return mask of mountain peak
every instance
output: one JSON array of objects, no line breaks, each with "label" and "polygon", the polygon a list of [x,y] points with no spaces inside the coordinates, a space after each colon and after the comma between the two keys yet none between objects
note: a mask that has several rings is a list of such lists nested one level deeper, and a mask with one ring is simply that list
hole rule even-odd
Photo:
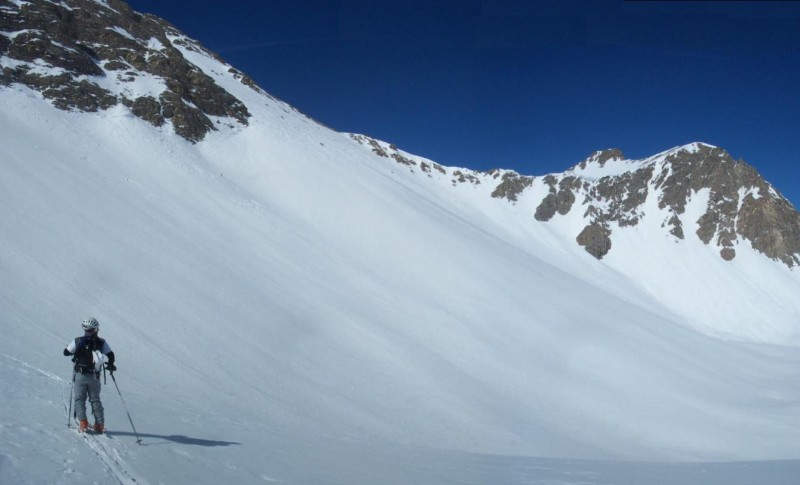
[{"label": "mountain peak", "polygon": [[673,149],[666,151],[669,152],[685,152],[694,153],[716,149],[720,148],[719,147],[703,142],[697,141],[673,148]]},{"label": "mountain peak", "polygon": [[800,213],[751,166],[742,160],[735,160],[725,149],[703,142],[695,142],[675,147],[646,158],[637,160],[626,159],[622,151],[616,148],[595,151],[587,158],[563,173],[537,177],[523,176],[511,171],[497,170],[482,173],[448,168],[398,150],[396,146],[360,135],[349,136],[382,158],[391,158],[413,171],[417,165],[430,177],[438,171],[442,177],[452,177],[452,186],[467,182],[475,186],[484,183],[490,187],[489,196],[515,203],[526,193],[545,191],[535,202],[534,219],[545,224],[557,217],[566,217],[584,228],[574,236],[577,243],[599,260],[612,250],[614,235],[635,226],[645,219],[656,221],[654,231],[662,231],[677,242],[686,240],[692,232],[703,244],[717,247],[720,257],[728,261],[735,259],[739,250],[754,250],[789,267],[800,265]]},{"label": "mountain peak", "polygon": [[254,83],[237,71],[226,65],[163,19],[135,12],[123,1],[73,0],[69,2],[4,2],[0,14],[0,85],[20,84],[38,92],[60,109],[96,112],[120,104],[127,106],[133,114],[156,126],[171,124],[177,134],[193,142],[201,140],[208,132],[218,129],[213,119],[233,125],[246,125],[251,115],[241,101],[217,84],[208,74],[186,59],[184,53],[189,50],[218,61],[221,69],[233,74],[244,84],[255,88]]},{"label": "mountain peak", "polygon": [[624,160],[625,158],[623,152],[617,148],[609,148],[611,149],[600,150],[596,151],[580,164],[584,169],[586,164],[595,163],[602,167],[610,160]]},{"label": "mountain peak", "polygon": [[[660,218],[660,223],[677,241],[686,239],[685,229],[696,227],[695,234],[706,245],[712,244],[720,248],[720,256],[726,260],[735,259],[738,245],[747,241],[752,248],[791,267],[800,264],[800,214],[751,166],[742,160],[736,160],[724,149],[700,141],[673,148],[642,160],[624,160],[619,150],[605,150],[597,152],[559,177],[544,178],[550,189],[536,210],[536,220],[547,222],[558,213],[564,216],[570,213],[576,201],[582,200],[585,227],[575,240],[591,254],[600,260],[612,249],[612,233],[637,224],[645,217]],[[699,213],[699,219],[691,219],[688,212]]]}]

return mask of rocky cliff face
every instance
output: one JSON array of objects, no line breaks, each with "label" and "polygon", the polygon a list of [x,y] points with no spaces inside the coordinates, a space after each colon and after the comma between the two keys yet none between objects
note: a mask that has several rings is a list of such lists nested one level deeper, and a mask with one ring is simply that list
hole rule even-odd
[{"label": "rocky cliff face", "polygon": [[[720,256],[728,261],[736,257],[736,242],[747,241],[756,250],[791,267],[800,264],[800,215],[787,200],[783,197],[749,165],[741,160],[735,160],[723,149],[698,143],[669,151],[662,156],[630,164],[630,169],[618,174],[589,179],[580,175],[592,166],[602,169],[610,160],[621,161],[625,159],[619,150],[597,152],[563,176],[546,178],[551,193],[542,201],[536,213],[536,220],[547,221],[554,217],[553,206],[561,215],[573,210],[583,210],[587,225],[576,241],[599,259],[611,250],[611,236],[613,231],[636,225],[645,214],[643,207],[651,193],[657,198],[658,208],[668,214],[662,222],[662,227],[678,240],[693,236],[720,248]],[[708,200],[703,214],[696,220],[687,220],[685,213],[689,199],[703,192],[708,193]],[[685,227],[697,227],[694,235],[686,234]]]},{"label": "rocky cliff face", "polygon": [[[701,143],[692,143],[643,160],[627,160],[619,149],[598,151],[562,174],[553,174],[542,177],[524,176],[511,171],[498,170],[479,172],[437,166],[442,175],[450,178],[452,184],[469,183],[474,185],[487,184],[491,187],[491,197],[505,199],[514,204],[524,193],[543,187],[546,194],[537,201],[531,223],[547,223],[558,217],[579,217],[585,226],[575,237],[575,242],[599,260],[613,249],[613,234],[636,226],[646,217],[658,217],[665,234],[679,241],[691,237],[699,238],[704,244],[718,246],[720,257],[729,261],[735,259],[737,245],[743,243],[771,258],[792,267],[800,265],[800,213],[747,163],[734,159],[723,149]],[[354,139],[383,157],[390,158],[412,169],[420,163],[400,153],[396,147],[361,135],[353,135]],[[685,210],[692,199],[706,196],[707,200],[701,216],[693,219]],[[422,165],[429,177],[434,175]],[[692,235],[687,228],[696,228]]]},{"label": "rocky cliff face", "polygon": [[[244,104],[219,86],[211,78],[185,59],[178,47],[208,53],[164,20],[132,11],[126,3],[116,0],[68,0],[57,2],[42,0],[0,0],[0,85],[19,83],[39,92],[57,107],[66,110],[99,111],[121,103],[129,107],[135,115],[157,126],[171,123],[176,133],[193,142],[199,141],[222,120],[228,123],[247,124],[250,115]],[[256,87],[249,79],[237,72],[243,83]]]}]

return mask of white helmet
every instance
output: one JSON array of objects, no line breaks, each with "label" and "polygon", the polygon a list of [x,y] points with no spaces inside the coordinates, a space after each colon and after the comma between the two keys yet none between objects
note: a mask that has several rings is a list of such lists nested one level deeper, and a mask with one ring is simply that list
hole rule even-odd
[{"label": "white helmet", "polygon": [[93,317],[89,317],[89,318],[83,320],[82,323],[82,328],[87,331],[92,330],[96,330],[99,328],[99,324],[97,320]]}]

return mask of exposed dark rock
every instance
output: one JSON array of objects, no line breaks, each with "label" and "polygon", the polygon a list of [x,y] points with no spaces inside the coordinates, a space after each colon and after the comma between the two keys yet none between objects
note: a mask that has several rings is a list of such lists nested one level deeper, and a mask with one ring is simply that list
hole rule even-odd
[{"label": "exposed dark rock", "polygon": [[371,139],[367,142],[371,145],[372,149],[373,152],[379,156],[386,158],[390,157],[389,156],[387,151],[379,144],[377,140]]},{"label": "exposed dark rock", "polygon": [[562,215],[566,215],[571,209],[576,199],[575,195],[573,193],[570,189],[564,189],[560,190],[556,196],[556,209],[558,213]]},{"label": "exposed dark rock", "polygon": [[163,107],[163,115],[165,119],[171,120],[174,128],[177,133],[188,140],[196,142],[202,139],[208,131],[214,129],[210,120],[201,112],[185,104],[178,94],[167,91],[161,95],[161,104]]},{"label": "exposed dark rock", "polygon": [[455,185],[459,183],[471,183],[474,185],[479,185],[481,182],[479,178],[470,172],[464,172],[460,170],[454,170],[453,175],[452,184]]},{"label": "exposed dark rock", "polygon": [[607,149],[605,150],[597,151],[588,157],[577,166],[585,170],[589,163],[597,163],[602,167],[610,160],[624,160],[624,155],[622,151],[618,149]]},{"label": "exposed dark rock", "polygon": [[653,167],[649,166],[633,172],[629,172],[615,178],[604,178],[599,181],[597,185],[598,195],[603,198],[611,202],[612,211],[616,213],[612,217],[618,216],[623,218],[623,214],[629,214],[640,208],[647,198],[648,192],[648,185],[653,173]]},{"label": "exposed dark rock", "polygon": [[10,47],[11,42],[9,38],[3,35],[0,35],[0,55],[4,54],[7,52],[9,45]]},{"label": "exposed dark rock", "polygon": [[546,175],[542,180],[545,184],[549,186],[550,190],[551,193],[555,193],[557,191],[556,188],[558,184],[558,178],[553,175]]},{"label": "exposed dark rock", "polygon": [[102,67],[107,71],[121,71],[130,69],[130,65],[124,62],[116,60],[107,62]]},{"label": "exposed dark rock", "polygon": [[[709,198],[706,212],[696,221],[699,225],[697,235],[706,244],[713,243],[726,248],[731,248],[735,240],[740,236],[751,241],[753,247],[771,258],[780,260],[790,266],[797,264],[800,251],[800,225],[798,213],[781,197],[771,196],[768,184],[751,166],[740,160],[736,161],[722,149],[701,144],[696,151],[682,150],[667,158],[664,171],[655,182],[657,187],[662,188],[662,197],[658,204],[663,208],[670,207],[676,214],[682,214],[689,199],[703,189],[708,190]],[[749,194],[755,192],[761,194],[759,199],[747,194],[744,201],[739,200],[742,189]],[[726,251],[724,258],[735,258],[735,251]]]},{"label": "exposed dark rock", "polygon": [[683,240],[685,237],[683,230],[682,223],[679,217],[674,213],[673,216],[669,219],[668,223],[672,226],[670,233],[679,239]]},{"label": "exposed dark rock", "polygon": [[[58,108],[91,111],[106,109],[119,103],[131,107],[134,114],[157,126],[168,120],[173,121],[175,132],[192,141],[199,141],[215,127],[208,116],[231,118],[246,126],[250,115],[243,103],[218,85],[183,56],[170,39],[188,49],[218,58],[195,43],[183,39],[183,35],[169,23],[154,16],[138,14],[122,1],[108,0],[107,5],[90,0],[68,0],[61,2],[30,0],[19,5],[5,0],[0,0],[0,32],[14,35],[0,35],[0,54],[21,63],[18,67],[3,69],[0,82],[5,85],[19,83],[41,92]],[[134,99],[118,96],[103,88],[99,80],[112,76],[111,82],[131,82],[144,73],[163,78],[167,88],[157,100],[151,97]],[[257,89],[250,79],[240,74],[240,82]]]},{"label": "exposed dark rock", "polygon": [[535,211],[534,218],[539,221],[545,222],[550,220],[556,213],[558,205],[558,198],[556,194],[551,192],[544,198]]},{"label": "exposed dark rock", "polygon": [[148,96],[136,98],[129,106],[134,114],[135,115],[149,122],[155,126],[160,126],[164,124],[165,118],[162,112],[162,104],[152,97]]},{"label": "exposed dark rock", "polygon": [[6,55],[12,59],[34,63],[39,59],[54,67],[63,69],[77,75],[96,76],[103,76],[104,72],[95,62],[93,58],[80,48],[80,45],[73,42],[73,47],[69,49],[55,43],[44,33],[40,31],[28,31],[17,34],[6,51]]},{"label": "exposed dark rock", "polygon": [[715,234],[720,221],[720,214],[716,212],[707,212],[698,220],[699,226],[698,230],[696,232],[698,238],[706,244],[709,244]]},{"label": "exposed dark rock", "polygon": [[[734,247],[740,240],[748,240],[754,249],[789,266],[800,265],[800,214],[782,197],[750,166],[743,161],[734,159],[722,149],[701,143],[670,152],[662,161],[632,165],[631,171],[595,180],[577,180],[573,175],[560,177],[549,175],[541,179],[551,192],[543,198],[534,215],[536,220],[549,221],[558,214],[566,214],[572,201],[571,194],[580,195],[589,224],[578,239],[591,254],[601,258],[610,248],[611,227],[615,224],[621,228],[637,224],[645,216],[643,206],[653,189],[660,193],[658,207],[673,214],[662,224],[678,239],[685,239],[684,226],[697,224],[696,236],[706,244],[712,244],[721,248],[720,255],[728,261],[736,257]],[[698,220],[685,220],[686,207],[693,199],[708,195],[707,205]],[[619,150],[607,150],[594,153],[578,166],[585,168],[587,163],[603,164],[612,159],[623,159]]]},{"label": "exposed dark rock", "polygon": [[576,240],[579,245],[584,247],[586,251],[597,259],[601,259],[610,251],[611,247],[610,231],[605,227],[598,224],[590,224],[585,227],[577,237]]},{"label": "exposed dark rock", "polygon": [[622,151],[618,149],[608,149],[603,151],[599,154],[597,158],[598,162],[602,166],[608,161],[613,159],[620,160],[624,160],[624,155]]},{"label": "exposed dark rock", "polygon": [[535,211],[534,218],[540,221],[548,221],[557,213],[565,216],[571,209],[576,200],[575,191],[582,189],[582,183],[580,179],[572,176],[566,177],[559,182],[552,176],[547,176],[543,180],[550,188],[550,193],[544,198]]},{"label": "exposed dark rock", "polygon": [[764,192],[757,198],[750,194],[746,195],[738,215],[737,231],[745,238],[751,241],[752,247],[771,258],[779,260],[790,266],[800,265],[800,215],[786,199],[769,196],[768,192]]},{"label": "exposed dark rock", "polygon": [[533,177],[525,177],[513,172],[507,172],[502,175],[502,181],[495,189],[491,195],[494,198],[504,198],[515,203],[518,199],[517,198],[520,193],[533,184]]},{"label": "exposed dark rock", "polygon": [[116,96],[90,82],[85,80],[80,80],[82,81],[66,83],[45,88],[42,92],[45,97],[52,100],[54,105],[58,108],[66,110],[74,109],[87,112],[94,112],[100,110],[107,109],[117,104],[118,100]]},{"label": "exposed dark rock", "polygon": [[[410,167],[418,166],[417,162],[403,155],[395,144],[389,144],[388,149],[379,141],[373,138],[363,135],[350,134],[351,138],[361,144],[369,147],[373,153],[384,158],[390,158],[399,164]],[[419,164],[422,171],[429,174],[431,173],[431,164],[423,162]],[[441,173],[446,174],[446,170],[439,164],[433,163],[433,167]]]},{"label": "exposed dark rock", "polygon": [[242,84],[249,87],[259,93],[270,96],[260,88],[253,79],[246,75],[240,71],[234,68],[229,68],[230,73],[234,74],[234,77],[242,82]]},{"label": "exposed dark rock", "polygon": [[391,155],[391,156],[395,161],[401,164],[409,166],[415,166],[416,164],[417,163],[397,152],[396,152]]},{"label": "exposed dark rock", "polygon": [[447,174],[446,169],[438,163],[434,163],[420,162],[420,169],[427,174],[431,174],[433,168],[441,174]]}]

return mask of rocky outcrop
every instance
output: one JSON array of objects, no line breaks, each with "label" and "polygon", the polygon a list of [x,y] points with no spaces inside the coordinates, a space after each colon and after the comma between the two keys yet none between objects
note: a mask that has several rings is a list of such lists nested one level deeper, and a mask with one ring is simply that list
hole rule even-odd
[{"label": "rocky outcrop", "polygon": [[[216,127],[210,117],[230,118],[234,123],[247,124],[250,115],[243,103],[221,87],[210,77],[185,58],[177,46],[215,56],[187,38],[163,19],[133,12],[123,1],[68,0],[61,2],[34,0],[15,2],[0,0],[0,55],[5,58],[0,76],[0,84],[7,85],[18,83],[40,92],[57,107],[66,110],[99,111],[121,103],[129,107],[135,115],[157,126],[171,122],[177,134],[196,143]],[[136,95],[125,87],[143,76],[151,76],[164,82],[164,89],[156,95]],[[234,72],[243,84],[255,87],[251,80],[240,73]],[[119,85],[119,89],[108,89],[111,84]]]},{"label": "rocky outcrop", "polygon": [[751,193],[744,197],[741,208],[738,213],[736,232],[751,242],[753,248],[773,259],[779,260],[790,266],[800,265],[800,215],[789,202],[782,198],[766,196],[756,197]]},{"label": "rocky outcrop", "polygon": [[624,160],[624,153],[619,149],[613,148],[604,150],[596,151],[579,164],[578,167],[585,170],[590,164],[596,164],[601,168],[610,160]]},{"label": "rocky outcrop", "polygon": [[[644,205],[651,193],[658,195],[658,208],[670,214],[661,225],[678,240],[686,239],[684,227],[697,225],[696,236],[704,243],[720,247],[720,257],[728,261],[735,259],[737,244],[746,241],[756,250],[791,267],[800,264],[800,213],[749,165],[741,160],[734,160],[724,149],[697,143],[670,151],[663,156],[633,164],[630,170],[596,179],[581,180],[580,171],[588,169],[593,164],[601,168],[611,159],[622,160],[622,151],[606,150],[595,153],[560,177],[548,176],[541,180],[551,189],[536,209],[535,219],[546,223],[557,214],[566,215],[575,196],[580,195],[587,225],[577,238],[579,244],[595,257],[602,258],[611,248],[611,236],[614,230],[636,225],[645,215]],[[686,206],[701,193],[708,193],[708,200],[705,210],[697,220],[685,220]]]},{"label": "rocky outcrop", "polygon": [[602,259],[611,249],[610,229],[595,222],[586,226],[576,238],[577,243],[584,248],[590,254],[598,259]]},{"label": "rocky outcrop", "polygon": [[682,214],[690,196],[704,189],[710,192],[706,211],[698,220],[697,236],[706,244],[715,244],[721,248],[720,255],[727,260],[735,259],[734,246],[739,239],[749,241],[753,248],[773,259],[779,260],[790,266],[800,264],[800,214],[762,178],[754,168],[742,160],[735,160],[723,149],[700,144],[696,151],[681,150],[665,159],[665,170],[655,182],[655,187],[661,189],[660,208],[670,208],[676,214]]},{"label": "rocky outcrop", "polygon": [[505,172],[501,174],[502,171],[494,170],[489,172],[495,179],[499,176],[501,181],[490,195],[494,198],[502,198],[514,202],[518,201],[518,196],[526,189],[532,186],[534,178],[520,175],[515,172]]},{"label": "rocky outcrop", "polygon": [[[446,168],[428,161],[417,162],[394,145],[361,135],[349,135],[380,157],[391,159],[413,171],[418,166],[431,177],[433,169],[450,178],[452,185],[492,183],[491,197],[517,203],[526,191],[546,191],[535,206],[533,219],[545,224],[557,217],[579,217],[584,224],[575,241],[594,257],[601,259],[611,251],[614,232],[638,225],[645,217],[657,217],[666,234],[680,241],[693,236],[686,233],[686,227],[697,228],[693,235],[704,243],[718,247],[720,258],[730,262],[736,258],[738,245],[745,243],[768,257],[792,267],[800,265],[800,213],[749,165],[741,160],[735,160],[723,149],[700,143],[686,145],[643,160],[626,160],[620,149],[599,150],[564,173],[538,177],[524,176],[512,171],[498,169],[483,172]],[[688,204],[706,197],[707,201],[699,218],[690,221],[685,214]],[[620,162],[610,167],[610,161]]]},{"label": "rocky outcrop", "polygon": [[[441,165],[434,162],[422,160],[416,161],[410,157],[403,154],[396,145],[386,143],[365,135],[353,134],[349,134],[350,138],[361,145],[367,147],[375,154],[380,157],[390,159],[401,165],[405,166],[412,170],[417,166],[424,173],[431,175],[433,170],[443,175],[447,175],[447,170]],[[463,178],[463,174],[457,171],[453,174],[458,178]]]},{"label": "rocky outcrop", "polygon": [[576,200],[575,192],[581,189],[581,184],[579,179],[575,177],[566,177],[559,181],[553,176],[546,176],[543,180],[549,187],[549,193],[542,201],[537,208],[534,215],[535,219],[539,221],[548,221],[557,214],[566,215],[571,209]]}]

